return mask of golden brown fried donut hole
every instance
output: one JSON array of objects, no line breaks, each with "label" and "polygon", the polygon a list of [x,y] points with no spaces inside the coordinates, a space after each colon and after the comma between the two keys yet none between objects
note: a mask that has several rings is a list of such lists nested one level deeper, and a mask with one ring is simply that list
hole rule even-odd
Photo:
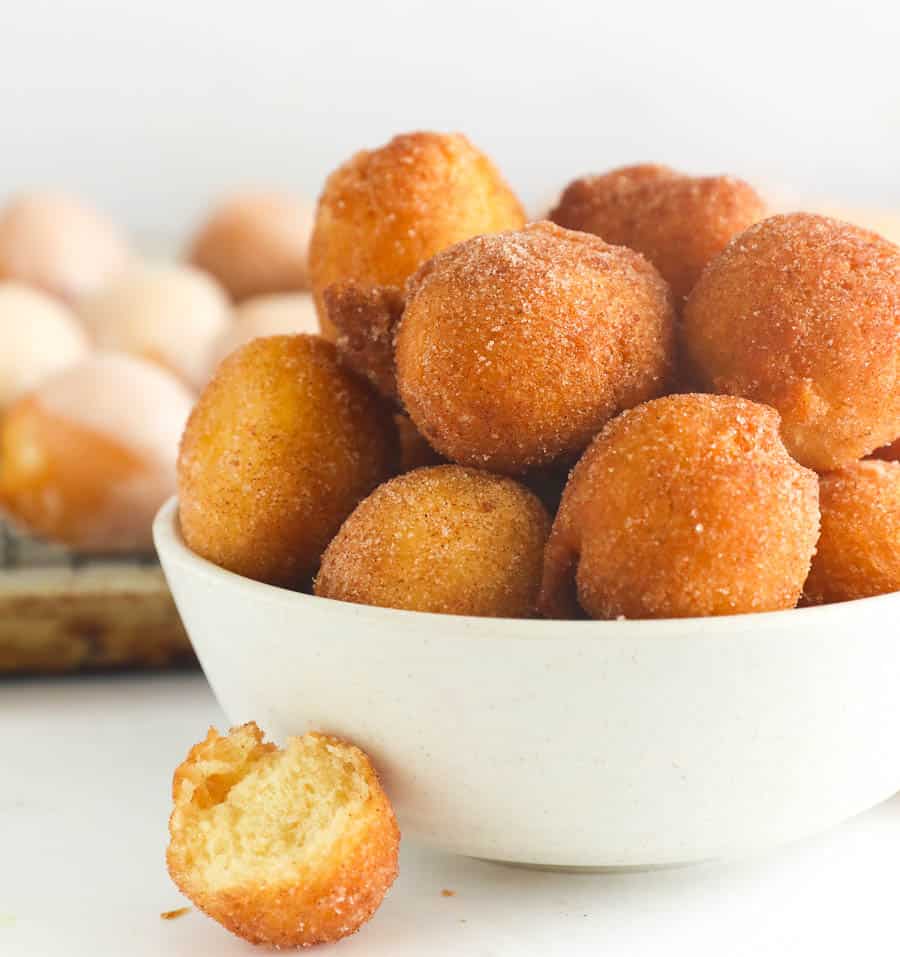
[{"label": "golden brown fried donut hole", "polygon": [[900,421],[900,248],[873,233],[821,216],[797,213],[769,218],[741,234],[708,267],[689,298],[684,311],[681,346],[688,363],[709,391],[739,395],[774,406],[781,413],[784,440],[792,455],[803,464],[822,472],[848,465],[898,437]]},{"label": "golden brown fried donut hole", "polygon": [[309,204],[290,196],[266,192],[246,192],[233,195],[212,211],[193,239],[187,253],[189,262],[213,275],[236,302],[255,296],[301,291],[309,288],[308,250],[313,217]]},{"label": "golden brown fried donut hole", "polygon": [[426,612],[493,617],[533,617],[540,581],[543,552],[551,522],[539,500],[514,480],[452,465],[414,470],[380,486],[354,510],[326,551],[315,584],[316,595],[357,603]]},{"label": "golden brown fried donut hole", "polygon": [[574,180],[565,190],[549,219],[563,226],[595,234],[612,244],[628,246],[646,255],[669,283],[678,300],[688,295],[707,263],[725,247],[729,240],[766,214],[765,202],[748,183],[732,177],[692,177],[680,174],[666,167],[647,164],[619,169],[606,174]]},{"label": "golden brown fried donut hole", "polygon": [[360,749],[336,737],[315,732],[288,738],[282,750],[267,741],[254,721],[221,735],[212,727],[204,740],[195,745],[173,776],[167,867],[175,884],[201,910],[237,936],[278,950],[334,942],[356,932],[375,912],[396,877],[400,836],[392,808],[369,759]]},{"label": "golden brown fried donut hole", "polygon": [[328,286],[348,279],[366,285],[402,287],[410,275],[436,252],[471,236],[521,227],[526,220],[523,208],[492,162],[462,135],[423,132],[398,135],[379,149],[359,152],[330,175],[320,196],[310,251],[310,276],[324,335],[334,337],[321,297]]},{"label": "golden brown fried donut hole", "polygon": [[813,603],[836,602],[866,597],[900,590],[900,462],[864,461],[820,478],[821,532],[811,571],[804,590],[806,598]]},{"label": "golden brown fried donut hole", "polygon": [[621,410],[665,392],[669,384],[673,347],[673,310],[669,289],[653,267],[637,252],[544,222],[519,231],[472,238],[437,255],[410,280],[406,307],[396,333],[395,355],[399,394],[416,427],[440,453],[459,463],[510,474],[576,457],[607,420]]},{"label": "golden brown fried donut hole", "polygon": [[626,412],[608,424],[572,471],[546,552],[540,608],[547,617],[578,617],[579,605],[593,618],[655,618],[721,615],[791,608],[797,605],[819,532],[818,487],[816,476],[790,459],[779,436],[779,419],[775,410],[741,399],[725,396],[686,394],[658,399]]},{"label": "golden brown fried donut hole", "polygon": [[256,339],[227,357],[200,398],[190,418],[182,440],[178,466],[181,528],[186,544],[199,555],[231,571],[274,585],[299,586],[316,570],[322,551],[355,505],[379,483],[397,470],[396,434],[391,417],[367,384],[340,366],[333,345],[315,336],[297,335]]}]

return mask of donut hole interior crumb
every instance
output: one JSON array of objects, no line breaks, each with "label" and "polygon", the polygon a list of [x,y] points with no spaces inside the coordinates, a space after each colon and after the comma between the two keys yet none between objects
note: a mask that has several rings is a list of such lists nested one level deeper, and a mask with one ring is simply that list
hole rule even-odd
[{"label": "donut hole interior crumb", "polygon": [[248,743],[244,748],[227,739],[221,739],[216,754],[199,763],[189,799],[182,805],[182,813],[190,819],[191,830],[186,862],[212,891],[260,882],[271,883],[289,879],[300,870],[316,871],[317,862],[329,859],[336,845],[351,833],[371,793],[357,757],[321,738],[292,738],[283,752],[270,745]]}]

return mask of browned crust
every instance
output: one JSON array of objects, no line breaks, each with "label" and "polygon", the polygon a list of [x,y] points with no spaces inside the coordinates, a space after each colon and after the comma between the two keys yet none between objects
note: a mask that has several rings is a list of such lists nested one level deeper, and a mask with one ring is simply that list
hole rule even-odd
[{"label": "browned crust", "polygon": [[585,618],[585,614],[578,602],[575,574],[579,553],[578,542],[572,531],[568,513],[560,510],[552,527],[545,552],[543,577],[538,600],[538,609],[543,618],[570,620]]},{"label": "browned crust", "polygon": [[224,568],[250,578],[285,587],[302,587],[318,566],[323,551],[349,513],[373,488],[396,472],[399,454],[393,418],[369,385],[340,364],[334,345],[315,336],[301,335],[255,339],[226,358],[194,407],[182,438],[179,459],[179,519],[184,540],[193,551]]},{"label": "browned crust", "polygon": [[404,294],[397,287],[365,286],[354,281],[346,281],[331,285],[322,293],[326,316],[337,331],[336,346],[341,359],[352,370],[367,379],[380,395],[394,403],[398,402],[394,357],[394,334],[404,309]]},{"label": "browned crust", "polygon": [[627,411],[605,426],[576,467],[567,485],[544,557],[544,577],[538,606],[546,617],[580,618],[582,608],[594,618],[697,617],[794,608],[801,594],[819,531],[818,479],[789,457],[779,435],[779,419],[773,409],[733,397],[687,394],[669,396]]},{"label": "browned crust", "polygon": [[567,187],[549,219],[565,227],[592,233],[615,245],[625,245],[642,253],[657,267],[679,300],[688,295],[708,262],[720,252],[733,237],[766,215],[766,205],[750,184],[732,177],[692,177],[680,174],[666,167],[645,164],[576,180]]},{"label": "browned crust", "polygon": [[398,387],[404,406],[418,429],[441,454],[460,464],[517,476],[537,467],[569,465],[608,419],[620,411],[668,391],[673,368],[675,314],[669,288],[652,265],[635,250],[611,246],[596,237],[542,221],[518,231],[475,237],[443,251],[426,263],[407,285],[407,304],[396,333],[395,348]]},{"label": "browned crust", "polygon": [[897,438],[900,423],[900,249],[876,234],[826,217],[795,213],[771,217],[747,229],[710,263],[685,304],[680,330],[683,355],[706,391],[738,395],[773,406],[781,413],[783,437],[793,457],[821,473],[845,467]]},{"label": "browned crust", "polygon": [[311,282],[324,337],[333,339],[334,331],[324,311],[323,291],[334,283],[350,279],[364,283],[402,287],[411,274],[438,251],[472,236],[521,227],[526,222],[523,207],[492,162],[462,135],[420,131],[398,135],[377,149],[358,152],[327,177],[318,205],[309,261]]},{"label": "browned crust", "polygon": [[900,590],[900,461],[867,460],[820,477],[822,523],[817,549],[804,590],[805,599],[812,604],[836,602],[858,599]]},{"label": "browned crust", "polygon": [[357,507],[326,550],[314,587],[316,595],[355,603],[433,613],[494,617],[527,618],[535,613],[544,550],[551,522],[540,500],[522,485],[508,478],[454,465],[417,469],[385,483]]},{"label": "browned crust", "polygon": [[611,204],[627,203],[628,197],[636,187],[671,179],[682,175],[663,165],[646,163],[619,168],[604,174],[583,176],[570,182],[563,191],[555,208],[550,212],[548,219],[566,228],[589,231],[588,224],[592,223],[599,200]]},{"label": "browned crust", "polygon": [[[400,833],[391,807],[372,765],[362,751],[336,737],[312,733],[317,737],[350,751],[362,767],[371,794],[363,813],[369,819],[362,838],[339,845],[330,861],[318,873],[297,875],[297,881],[243,886],[213,893],[198,885],[185,853],[185,844],[176,822],[183,782],[202,787],[208,783],[199,776],[197,764],[214,758],[224,739],[211,727],[205,740],[194,746],[185,761],[176,769],[173,781],[174,810],[170,822],[171,841],[167,853],[167,865],[174,883],[197,907],[234,934],[255,944],[264,944],[280,948],[304,947],[338,940],[356,932],[374,914],[397,875]],[[252,748],[260,754],[277,750],[274,744],[264,742],[262,733],[253,721],[231,731],[228,738],[240,737],[242,746]]]}]

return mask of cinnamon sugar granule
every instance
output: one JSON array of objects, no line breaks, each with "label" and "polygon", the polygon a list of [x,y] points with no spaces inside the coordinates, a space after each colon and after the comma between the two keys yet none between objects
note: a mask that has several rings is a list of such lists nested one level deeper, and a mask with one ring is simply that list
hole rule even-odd
[{"label": "cinnamon sugar granule", "polygon": [[766,219],[741,234],[710,264],[687,301],[682,324],[682,350],[696,380],[709,391],[738,395],[774,406],[782,414],[784,439],[794,458],[822,472],[850,464],[900,436],[900,248],[873,233],[826,217],[800,213]]},{"label": "cinnamon sugar granule", "polygon": [[822,529],[810,575],[804,590],[807,599],[814,603],[850,600],[900,590],[900,462],[870,460],[857,463],[839,471],[823,476],[820,482]]},{"label": "cinnamon sugar granule", "polygon": [[666,391],[672,369],[674,313],[668,289],[652,266],[637,253],[545,222],[515,232],[481,236],[450,248],[426,263],[407,285],[407,305],[397,331],[396,356],[399,394],[418,429],[440,453],[459,463],[514,474],[533,467],[574,458],[612,414]]},{"label": "cinnamon sugar granule", "polygon": [[537,497],[511,479],[457,466],[421,468],[384,483],[355,509],[325,552],[315,586],[316,595],[365,604],[427,612],[500,617],[530,617],[534,616],[544,548],[549,529],[549,518]]},{"label": "cinnamon sugar granule", "polygon": [[326,336],[335,335],[321,300],[326,287],[349,279],[364,285],[401,287],[413,272],[438,251],[474,235],[521,227],[526,221],[521,204],[490,159],[461,134],[422,131],[398,135],[377,149],[358,152],[329,176],[320,197],[310,251],[310,270],[312,286]]},{"label": "cinnamon sugar granule", "polygon": [[582,609],[597,618],[655,618],[731,614],[795,607],[808,571],[818,532],[818,485],[816,476],[789,458],[778,434],[778,415],[770,408],[728,396],[676,395],[650,402],[620,415],[604,429],[571,473],[545,555],[541,610],[550,617],[577,617]]},{"label": "cinnamon sugar granule", "polygon": [[549,218],[562,226],[595,234],[608,242],[633,248],[646,256],[670,284],[676,297],[681,300],[691,291],[706,264],[725,247],[729,240],[766,215],[765,203],[751,186],[741,180],[727,176],[697,178],[684,175],[663,166],[645,164],[614,170],[605,174],[576,180],[567,187]]}]

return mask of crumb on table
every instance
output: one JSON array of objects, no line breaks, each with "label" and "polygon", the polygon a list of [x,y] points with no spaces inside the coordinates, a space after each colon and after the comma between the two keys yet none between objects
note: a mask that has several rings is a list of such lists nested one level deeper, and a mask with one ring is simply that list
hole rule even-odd
[{"label": "crumb on table", "polygon": [[174,920],[183,916],[188,913],[192,908],[188,906],[184,906],[173,910],[165,911],[160,914],[161,919],[166,920]]}]

